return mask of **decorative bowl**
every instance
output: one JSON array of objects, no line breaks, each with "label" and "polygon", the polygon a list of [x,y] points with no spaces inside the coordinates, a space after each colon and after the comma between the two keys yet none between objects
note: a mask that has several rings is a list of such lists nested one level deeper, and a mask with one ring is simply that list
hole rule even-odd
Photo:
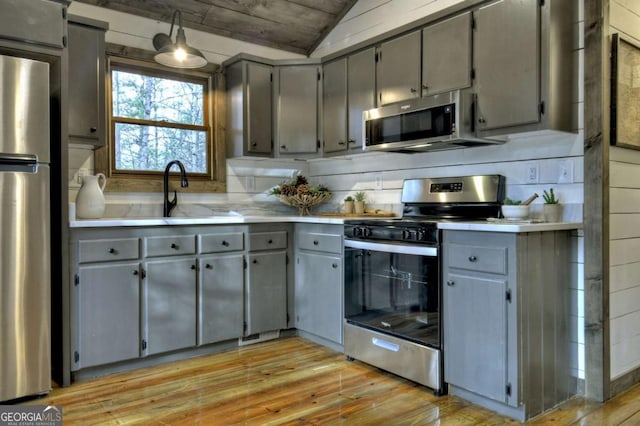
[{"label": "decorative bowl", "polygon": [[527,219],[529,215],[529,205],[502,205],[502,213],[505,218],[511,220],[520,220]]},{"label": "decorative bowl", "polygon": [[320,192],[322,193],[313,194],[277,195],[278,199],[283,203],[297,208],[300,216],[310,215],[310,207],[317,205],[329,199],[333,195],[329,192]]}]

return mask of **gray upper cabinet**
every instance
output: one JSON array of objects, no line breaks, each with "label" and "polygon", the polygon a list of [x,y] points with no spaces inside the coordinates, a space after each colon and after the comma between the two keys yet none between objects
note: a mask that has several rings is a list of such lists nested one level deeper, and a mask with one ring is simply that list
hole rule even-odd
[{"label": "gray upper cabinet", "polygon": [[375,73],[376,69],[375,64],[375,48],[372,47],[347,57],[347,65],[348,136],[347,140],[349,148],[361,149],[363,145],[363,112],[370,109],[375,108]]},{"label": "gray upper cabinet", "polygon": [[263,156],[269,156],[273,154],[272,141],[272,82],[273,66],[247,61],[240,61],[227,66],[226,71],[228,112],[227,117],[227,151],[230,156],[256,155]]},{"label": "gray upper cabinet", "polygon": [[377,74],[378,106],[415,98],[420,97],[421,59],[421,31],[416,31],[406,35],[381,43],[377,52]]},{"label": "gray upper cabinet", "polygon": [[477,106],[477,125],[480,130],[507,127],[522,124],[538,122],[540,118],[539,103],[539,69],[540,65],[539,24],[539,2],[527,1],[501,0],[479,8],[475,13],[476,25],[474,50],[476,78]]},{"label": "gray upper cabinet", "polygon": [[470,87],[472,82],[471,77],[472,65],[471,61],[472,53],[472,14],[468,12],[423,29],[422,34],[422,96],[427,96],[445,92],[455,89]]},{"label": "gray upper cabinet", "polygon": [[280,155],[293,154],[312,154],[318,152],[318,120],[320,67],[316,65],[294,65],[278,67],[277,106],[277,119],[276,140],[277,150]]},{"label": "gray upper cabinet", "polygon": [[60,2],[45,0],[2,0],[2,13],[0,13],[0,38],[50,47],[59,48],[64,48],[65,24],[65,13],[66,6]]},{"label": "gray upper cabinet", "polygon": [[348,150],[347,131],[347,59],[342,58],[335,61],[328,63],[323,66],[323,148],[324,152],[332,152]]},{"label": "gray upper cabinet", "polygon": [[105,32],[107,28],[107,23],[102,25],[98,22],[79,17],[70,16],[68,30],[69,42],[69,135],[72,141],[91,144],[97,146],[104,146],[105,142],[105,45]]}]

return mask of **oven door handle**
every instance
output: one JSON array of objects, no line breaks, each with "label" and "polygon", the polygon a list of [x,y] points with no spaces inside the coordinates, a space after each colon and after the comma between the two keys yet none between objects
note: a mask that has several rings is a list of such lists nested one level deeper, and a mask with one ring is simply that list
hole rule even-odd
[{"label": "oven door handle", "polygon": [[352,248],[382,252],[428,256],[436,257],[438,254],[438,248],[430,246],[418,246],[410,245],[392,244],[378,243],[366,241],[351,240],[345,239],[344,244],[345,248]]}]

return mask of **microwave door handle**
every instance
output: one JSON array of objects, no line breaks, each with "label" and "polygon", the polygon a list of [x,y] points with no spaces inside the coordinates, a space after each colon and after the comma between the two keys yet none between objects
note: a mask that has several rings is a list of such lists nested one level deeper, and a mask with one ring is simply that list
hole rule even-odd
[{"label": "microwave door handle", "polygon": [[471,127],[471,133],[475,133],[476,112],[477,95],[473,93],[473,98],[472,98],[470,115]]}]

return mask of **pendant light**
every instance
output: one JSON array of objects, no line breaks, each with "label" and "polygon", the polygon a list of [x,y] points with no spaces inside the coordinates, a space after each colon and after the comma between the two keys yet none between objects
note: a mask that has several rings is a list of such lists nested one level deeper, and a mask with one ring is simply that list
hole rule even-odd
[{"label": "pendant light", "polygon": [[[159,52],[154,56],[155,61],[163,65],[175,68],[199,68],[206,65],[207,61],[202,53],[196,49],[187,45],[185,33],[182,26],[181,13],[178,9],[173,14],[169,35],[161,33],[156,34],[153,38],[153,42],[154,48]],[[171,38],[176,18],[178,16],[178,29],[175,44]]]}]

